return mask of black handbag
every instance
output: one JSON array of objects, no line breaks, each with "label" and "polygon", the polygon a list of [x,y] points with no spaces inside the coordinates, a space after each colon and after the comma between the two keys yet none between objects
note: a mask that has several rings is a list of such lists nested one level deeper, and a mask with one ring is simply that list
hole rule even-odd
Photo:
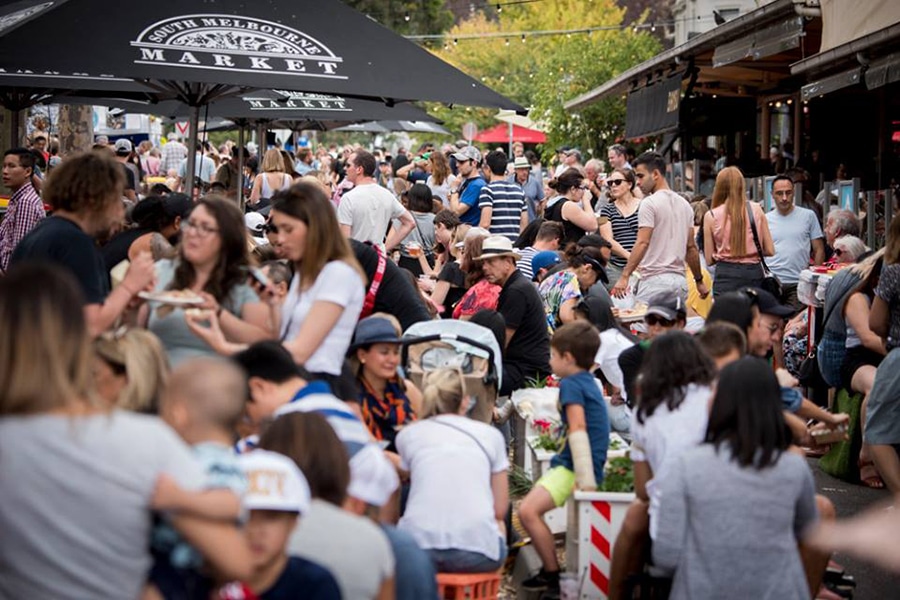
[{"label": "black handbag", "polygon": [[[803,360],[798,368],[797,379],[802,386],[808,388],[826,388],[831,387],[825,380],[819,367],[817,355],[817,349],[819,340],[814,339],[810,345],[810,349],[807,355]],[[824,313],[821,329],[824,331],[826,324],[839,304],[839,302],[834,304],[831,309]]]},{"label": "black handbag", "polygon": [[779,302],[783,301],[783,285],[767,266],[759,239],[757,230],[749,201],[747,204],[747,212],[753,239],[760,261],[764,276],[760,286],[760,288],[770,293],[777,298]]}]

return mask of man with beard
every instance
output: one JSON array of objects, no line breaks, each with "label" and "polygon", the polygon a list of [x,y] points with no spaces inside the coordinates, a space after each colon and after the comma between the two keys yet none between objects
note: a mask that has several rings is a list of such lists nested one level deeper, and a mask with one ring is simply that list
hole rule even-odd
[{"label": "man with beard", "polygon": [[472,146],[466,146],[452,155],[456,162],[461,181],[457,188],[451,191],[449,197],[450,208],[459,216],[461,222],[475,227],[480,223],[481,211],[479,207],[479,199],[482,188],[486,185],[486,181],[481,177],[480,171],[481,155],[479,151]]},{"label": "man with beard", "polygon": [[111,327],[126,308],[136,294],[153,286],[154,266],[149,254],[139,255],[131,264],[121,284],[111,293],[109,275],[95,241],[99,238],[108,238],[111,230],[123,221],[124,207],[121,199],[125,183],[121,166],[107,153],[91,152],[67,158],[56,170],[53,177],[44,188],[43,199],[53,209],[53,215],[45,219],[22,240],[11,257],[10,267],[31,261],[50,262],[61,266],[74,275],[82,288],[85,318],[91,334],[96,335]]}]

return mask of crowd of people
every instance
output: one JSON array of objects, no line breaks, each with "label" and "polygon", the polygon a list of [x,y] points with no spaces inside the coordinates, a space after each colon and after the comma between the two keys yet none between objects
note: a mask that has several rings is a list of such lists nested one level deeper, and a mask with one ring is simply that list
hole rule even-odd
[{"label": "crowd of people", "polygon": [[[660,154],[610,146],[606,163],[565,147],[549,170],[520,144],[486,152],[464,143],[391,156],[382,150],[248,148],[241,166],[234,145],[196,147],[196,188],[183,189],[188,149],[173,136],[159,148],[122,139],[39,166],[34,147],[4,152],[2,183],[13,192],[0,229],[0,475],[0,541],[0,597],[258,598],[435,599],[438,573],[496,572],[514,547],[509,486],[511,434],[503,404],[516,391],[552,376],[558,379],[562,448],[515,510],[543,565],[520,585],[525,590],[558,593],[561,567],[545,516],[579,489],[593,490],[603,483],[610,431],[630,439],[636,495],[614,546],[609,596],[617,599],[648,561],[672,579],[672,598],[830,598],[822,580],[841,531],[829,499],[818,495],[804,453],[821,431],[843,432],[851,417],[809,401],[799,383],[798,347],[818,346],[819,367],[828,386],[861,394],[863,442],[858,459],[862,483],[900,493],[898,341],[900,337],[900,216],[889,225],[886,248],[873,253],[862,244],[858,215],[836,209],[821,223],[814,212],[795,204],[791,177],[775,177],[772,212],[748,201],[742,172],[722,164],[709,198],[691,203],[669,187],[671,168]],[[420,373],[408,364],[403,334],[418,323],[453,320],[484,328],[497,349],[498,374],[488,405],[466,382],[471,363],[435,359]],[[827,292],[822,340],[809,340],[797,292],[801,270],[827,262],[839,270]]]}]

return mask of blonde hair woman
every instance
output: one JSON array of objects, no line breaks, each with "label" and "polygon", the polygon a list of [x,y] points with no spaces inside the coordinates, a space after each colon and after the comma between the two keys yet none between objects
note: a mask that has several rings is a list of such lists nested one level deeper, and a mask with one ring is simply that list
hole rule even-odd
[{"label": "blonde hair woman", "polygon": [[509,464],[505,443],[499,431],[490,425],[473,420],[465,416],[473,404],[473,399],[466,391],[463,377],[457,370],[439,369],[425,375],[422,419],[403,428],[396,436],[396,444],[401,460],[401,469],[409,473],[411,489],[406,509],[397,527],[408,532],[431,557],[438,572],[491,572],[501,568],[506,556],[506,546],[504,521],[509,502],[507,473]]},{"label": "blonde hair woman", "polygon": [[95,358],[93,372],[96,391],[101,400],[108,406],[136,412],[157,414],[160,394],[168,380],[169,366],[164,349],[158,338],[147,330],[122,327],[114,332],[105,332],[93,341],[93,347]]},{"label": "blonde hair woman", "polygon": [[[104,406],[94,396],[91,370],[93,357],[82,305],[82,293],[72,275],[62,268],[34,263],[12,267],[0,282],[0,450],[0,481],[16,483],[0,485],[0,562],[3,566],[3,595],[16,598],[140,597],[151,562],[148,541],[152,525],[151,510],[168,508],[153,501],[159,480],[164,474],[184,488],[195,488],[204,475],[186,444],[160,419]],[[228,580],[248,578],[252,561],[247,543],[234,524],[200,518],[179,511],[170,522],[207,561],[214,570]]]},{"label": "blonde hair woman", "polygon": [[260,168],[261,172],[255,177],[250,197],[250,205],[258,209],[269,205],[271,197],[278,191],[286,190],[291,186],[293,179],[285,170],[285,164],[281,153],[276,147],[265,152]]},{"label": "blonde hair woman", "polygon": [[[714,296],[746,287],[759,287],[764,277],[763,266],[764,257],[774,255],[774,244],[764,212],[757,203],[748,203],[743,174],[737,167],[725,167],[717,176],[712,198],[712,210],[705,215],[703,223],[704,241],[704,255],[708,265],[716,265],[713,289]],[[751,213],[763,255],[759,255],[747,214]]]}]

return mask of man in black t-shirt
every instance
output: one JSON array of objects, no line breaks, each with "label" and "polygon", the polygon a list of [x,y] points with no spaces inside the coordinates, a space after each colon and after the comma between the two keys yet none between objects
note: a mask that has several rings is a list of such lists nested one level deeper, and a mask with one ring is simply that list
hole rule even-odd
[{"label": "man in black t-shirt", "polygon": [[505,396],[523,387],[528,379],[541,379],[550,374],[549,360],[550,342],[545,313],[541,299],[534,285],[518,271],[516,264],[521,256],[513,250],[511,241],[503,236],[491,236],[484,240],[481,256],[475,258],[482,261],[486,280],[502,287],[498,300],[497,310],[504,317],[506,325],[506,345],[503,354],[503,377],[499,394]]},{"label": "man in black t-shirt", "polygon": [[123,138],[116,141],[115,146],[115,154],[117,162],[121,163],[125,178],[124,195],[130,202],[137,202],[136,191],[138,182],[132,167],[128,162],[133,150],[133,144],[127,139]]}]

